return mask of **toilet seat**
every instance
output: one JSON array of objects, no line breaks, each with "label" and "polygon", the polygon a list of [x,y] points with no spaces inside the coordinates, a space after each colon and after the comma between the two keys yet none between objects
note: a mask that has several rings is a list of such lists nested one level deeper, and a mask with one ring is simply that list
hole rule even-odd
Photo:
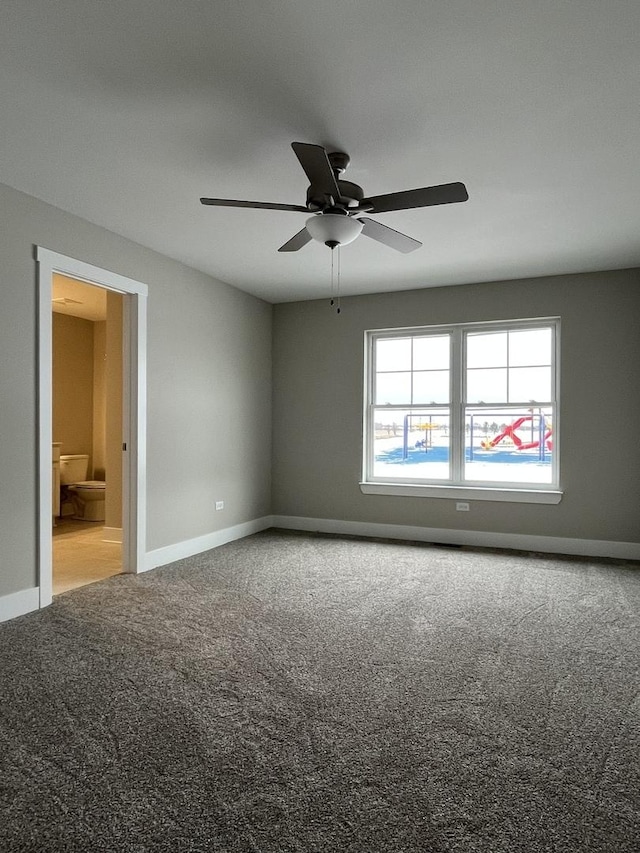
[{"label": "toilet seat", "polygon": [[83,481],[75,483],[68,488],[80,488],[90,490],[105,490],[107,484],[103,481],[98,481],[93,480],[89,481]]},{"label": "toilet seat", "polygon": [[72,499],[74,510],[73,517],[80,520],[104,523],[106,506],[106,481],[89,480],[87,481],[79,481],[68,487],[69,494]]}]

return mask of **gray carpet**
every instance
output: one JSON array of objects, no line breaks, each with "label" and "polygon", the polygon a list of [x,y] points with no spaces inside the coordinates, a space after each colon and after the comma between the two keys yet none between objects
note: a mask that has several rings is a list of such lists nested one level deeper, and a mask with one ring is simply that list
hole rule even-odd
[{"label": "gray carpet", "polygon": [[117,577],[60,596],[49,609],[0,625],[0,851],[42,853],[108,851],[225,851],[243,853],[358,851],[494,853],[631,853],[640,847],[638,645],[640,578],[638,566],[542,556],[320,537],[269,531],[138,577]]}]

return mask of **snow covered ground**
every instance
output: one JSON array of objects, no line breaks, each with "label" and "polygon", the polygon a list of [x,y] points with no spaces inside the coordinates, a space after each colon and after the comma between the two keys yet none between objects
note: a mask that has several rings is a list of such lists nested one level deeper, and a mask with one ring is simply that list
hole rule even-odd
[{"label": "snow covered ground", "polygon": [[[552,454],[546,449],[542,461],[538,449],[517,451],[514,447],[500,444],[491,450],[484,450],[476,446],[473,451],[473,459],[469,461],[469,447],[465,452],[465,479],[481,482],[515,482],[543,484],[552,482]],[[403,459],[403,436],[376,439],[374,449],[374,477],[400,477],[407,480],[420,479],[449,479],[449,451],[445,439],[433,436],[433,445],[425,452],[424,447],[415,447],[416,443],[425,433],[410,433],[407,458]]]}]

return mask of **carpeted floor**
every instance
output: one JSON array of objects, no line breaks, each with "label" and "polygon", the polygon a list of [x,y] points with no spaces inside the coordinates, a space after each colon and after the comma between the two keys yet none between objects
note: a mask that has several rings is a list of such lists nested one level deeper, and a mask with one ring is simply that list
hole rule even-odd
[{"label": "carpeted floor", "polygon": [[343,539],[269,531],[137,577],[119,576],[59,596],[50,608],[0,626],[0,850],[7,853],[142,853],[164,851],[408,853],[637,853],[640,846],[640,704],[638,684],[639,566],[529,555]]}]

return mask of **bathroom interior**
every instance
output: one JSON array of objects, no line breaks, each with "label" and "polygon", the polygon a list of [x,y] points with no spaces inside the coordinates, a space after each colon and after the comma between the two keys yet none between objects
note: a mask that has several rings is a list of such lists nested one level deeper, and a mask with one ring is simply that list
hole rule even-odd
[{"label": "bathroom interior", "polygon": [[122,354],[123,296],[119,293],[56,274],[52,284],[52,328],[53,544],[53,591],[54,595],[122,572]]}]

